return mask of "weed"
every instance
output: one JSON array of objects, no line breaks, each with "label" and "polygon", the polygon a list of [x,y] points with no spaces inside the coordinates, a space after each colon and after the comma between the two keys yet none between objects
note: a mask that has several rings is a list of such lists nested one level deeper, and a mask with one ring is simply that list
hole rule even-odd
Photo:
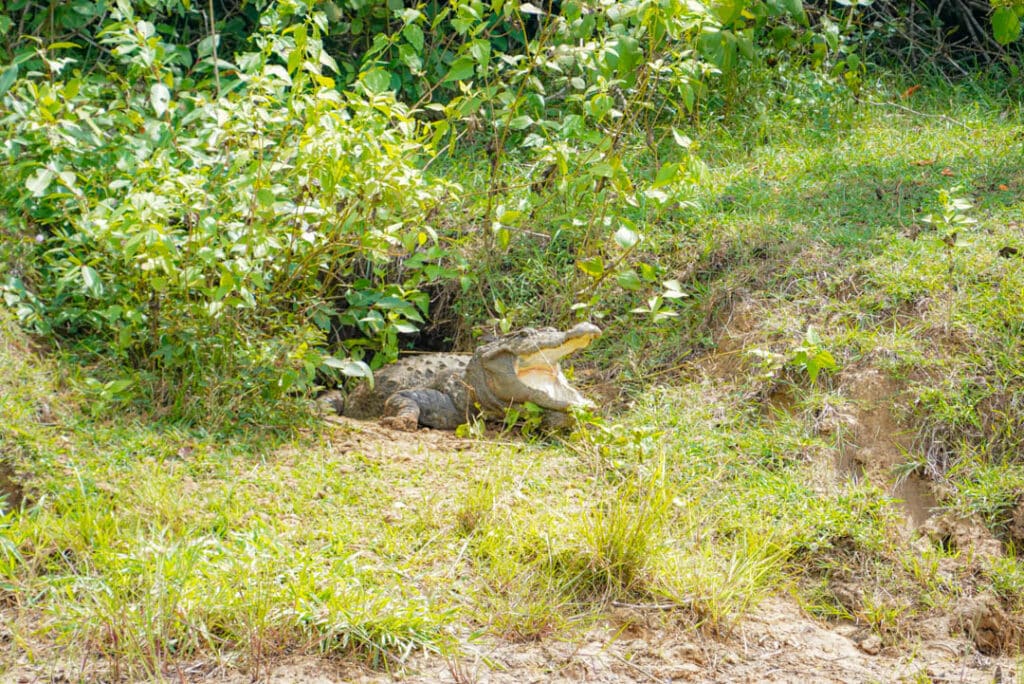
[{"label": "weed", "polygon": [[823,346],[822,340],[813,327],[808,327],[802,343],[793,349],[794,353],[790,361],[793,366],[806,372],[812,384],[816,383],[818,375],[822,371],[833,372],[837,370],[838,366],[831,352]]}]

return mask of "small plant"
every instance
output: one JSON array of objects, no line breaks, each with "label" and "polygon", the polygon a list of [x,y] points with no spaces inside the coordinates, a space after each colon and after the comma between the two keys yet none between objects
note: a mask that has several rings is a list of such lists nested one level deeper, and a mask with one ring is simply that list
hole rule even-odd
[{"label": "small plant", "polygon": [[664,482],[656,476],[645,480],[638,477],[627,481],[607,499],[582,512],[576,521],[582,544],[576,560],[582,563],[580,579],[587,593],[611,597],[644,594],[650,591],[652,561],[660,555],[667,536],[666,524],[672,505],[672,497]]},{"label": "small plant", "polygon": [[1024,564],[1011,545],[1008,555],[990,559],[986,572],[997,594],[1007,600],[1019,610],[1024,608]]},{"label": "small plant", "polygon": [[87,405],[93,417],[98,417],[111,408],[113,404],[128,402],[134,397],[135,389],[135,383],[130,379],[118,379],[105,382],[89,377],[84,380],[84,394],[88,400]]},{"label": "small plant", "polygon": [[478,481],[472,483],[466,491],[456,512],[455,517],[458,531],[461,536],[469,536],[484,522],[494,506],[497,494],[496,485],[490,481]]},{"label": "small plant", "polygon": [[744,355],[749,359],[751,364],[756,370],[758,379],[762,381],[774,382],[786,364],[786,359],[785,355],[767,349],[759,348],[744,350]]},{"label": "small plant", "polygon": [[832,353],[824,347],[822,340],[814,328],[809,326],[806,332],[802,343],[794,348],[794,352],[788,364],[807,373],[812,384],[816,383],[818,377],[821,371],[832,372],[837,370],[838,366]]},{"label": "small plant", "polygon": [[965,198],[954,196],[963,189],[958,186],[954,188],[938,190],[937,197],[940,208],[940,213],[932,213],[922,216],[921,220],[933,227],[942,241],[950,247],[964,245],[963,241],[959,239],[962,231],[976,224],[977,220],[966,213],[974,207],[971,201]]},{"label": "small plant", "polygon": [[527,402],[521,406],[513,406],[508,408],[505,414],[503,425],[506,432],[511,430],[518,425],[525,436],[534,435],[543,427],[545,412],[542,408],[531,402]]}]

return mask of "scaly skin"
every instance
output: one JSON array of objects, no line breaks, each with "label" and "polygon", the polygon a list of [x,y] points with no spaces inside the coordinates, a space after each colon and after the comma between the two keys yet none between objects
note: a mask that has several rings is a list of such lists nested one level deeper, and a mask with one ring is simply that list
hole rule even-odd
[{"label": "scaly skin", "polygon": [[403,358],[375,373],[374,388],[364,383],[351,393],[345,402],[343,414],[349,417],[364,419],[380,417],[383,424],[403,430],[414,430],[420,426],[449,430],[454,429],[476,415],[503,416],[508,408],[530,402],[546,410],[545,423],[559,425],[570,407],[590,405],[588,401],[568,384],[558,364],[560,358],[586,346],[601,334],[600,328],[583,322],[568,331],[528,328],[499,338],[480,347],[471,355],[445,354],[427,354]]}]

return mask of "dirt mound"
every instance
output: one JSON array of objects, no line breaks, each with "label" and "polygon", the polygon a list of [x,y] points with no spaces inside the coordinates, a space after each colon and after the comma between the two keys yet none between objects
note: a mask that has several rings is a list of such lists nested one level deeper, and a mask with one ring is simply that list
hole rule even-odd
[{"label": "dirt mound", "polygon": [[988,654],[1000,653],[1020,642],[1022,635],[1019,627],[1004,610],[996,596],[986,593],[962,600],[957,606],[955,612],[956,624],[974,643],[980,652]]},{"label": "dirt mound", "polygon": [[912,523],[916,526],[924,524],[938,505],[928,482],[915,471],[900,478],[896,476],[897,468],[908,460],[908,456],[913,450],[913,433],[901,424],[893,408],[905,402],[905,392],[898,382],[873,367],[846,370],[838,377],[838,385],[850,402],[836,415],[847,435],[840,443],[840,468],[851,476],[866,477],[872,482],[890,490],[893,496],[902,501]]},{"label": "dirt mound", "polygon": [[1011,540],[1016,544],[1019,549],[1024,549],[1024,494],[1018,500],[1012,516],[1008,531]]},{"label": "dirt mound", "polygon": [[3,450],[2,444],[0,447],[0,510],[6,510],[17,509],[21,504],[24,496],[23,487],[19,479],[12,464],[8,461],[8,457]]},{"label": "dirt mound", "polygon": [[334,442],[335,449],[340,453],[351,451],[357,451],[394,460],[422,460],[430,453],[449,451],[461,451],[470,448],[474,445],[473,441],[460,438],[451,432],[438,430],[423,429],[413,432],[392,429],[376,421],[362,421],[335,415],[327,415],[322,418],[338,428]]},{"label": "dirt mound", "polygon": [[758,324],[764,312],[753,300],[741,300],[732,305],[729,311],[716,322],[712,337],[715,350],[711,353],[695,360],[695,366],[708,377],[728,381],[736,379],[743,369],[744,352],[758,337]]},{"label": "dirt mound", "polygon": [[928,538],[947,550],[960,552],[964,564],[975,565],[977,560],[986,560],[1002,556],[1003,552],[1002,545],[977,518],[963,518],[947,512],[930,518],[921,528]]}]

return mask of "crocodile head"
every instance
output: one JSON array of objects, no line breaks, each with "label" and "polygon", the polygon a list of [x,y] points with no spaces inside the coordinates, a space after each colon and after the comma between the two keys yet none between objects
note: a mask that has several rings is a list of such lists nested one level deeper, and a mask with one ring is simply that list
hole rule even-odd
[{"label": "crocodile head", "polygon": [[467,366],[465,379],[473,391],[477,402],[484,411],[503,411],[511,405],[530,402],[550,411],[566,412],[570,407],[592,405],[567,380],[560,366],[561,358],[587,346],[602,333],[597,326],[581,322],[566,332],[551,328],[537,329],[528,328],[501,337],[478,348]]}]

